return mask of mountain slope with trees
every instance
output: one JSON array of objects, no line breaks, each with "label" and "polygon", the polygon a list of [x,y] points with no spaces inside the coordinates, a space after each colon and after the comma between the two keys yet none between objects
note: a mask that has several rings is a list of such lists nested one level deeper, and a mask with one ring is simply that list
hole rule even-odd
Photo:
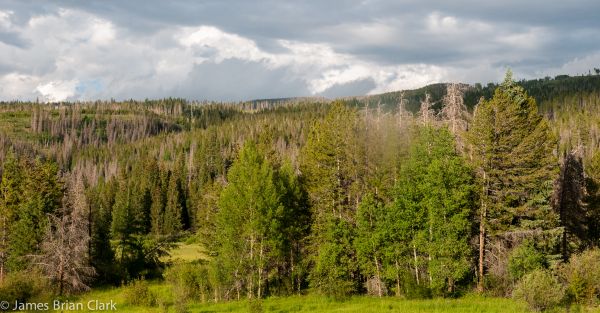
[{"label": "mountain slope with trees", "polygon": [[[596,248],[600,243],[600,137],[600,84],[596,75],[515,82],[509,74],[500,85],[437,84],[411,91],[336,100],[303,98],[226,103],[192,102],[180,99],[42,104],[17,102],[0,104],[0,296],[28,296],[13,292],[24,272],[37,278],[58,294],[73,294],[93,287],[164,278],[178,285],[183,304],[196,289],[202,302],[216,302],[312,292],[340,298],[358,294],[414,298],[455,296],[473,290],[496,295],[538,299],[526,292],[544,292],[542,288],[528,288],[527,284],[544,284],[569,302],[587,303],[598,300],[595,285],[575,279],[574,262],[600,266]],[[171,265],[163,257],[182,240],[201,243],[208,257],[186,266]]]}]

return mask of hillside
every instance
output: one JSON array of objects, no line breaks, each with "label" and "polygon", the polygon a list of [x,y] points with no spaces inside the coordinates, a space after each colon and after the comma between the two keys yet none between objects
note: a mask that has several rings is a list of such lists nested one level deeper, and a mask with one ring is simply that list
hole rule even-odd
[{"label": "hillside", "polygon": [[[46,103],[13,102],[0,104],[0,162],[2,166],[0,185],[0,299],[46,299],[55,294],[74,297],[107,296],[101,291],[119,287],[151,302],[127,304],[133,309],[158,306],[159,295],[150,295],[145,280],[153,280],[158,293],[173,292],[167,306],[179,310],[237,310],[242,298],[264,299],[264,307],[299,306],[306,298],[316,310],[327,310],[342,303],[326,301],[352,298],[350,311],[375,305],[398,309],[427,310],[477,289],[492,297],[506,297],[530,290],[557,295],[549,300],[553,306],[563,303],[562,297],[579,306],[597,301],[595,292],[571,294],[579,261],[597,272],[600,214],[600,76],[561,77],[515,82],[508,77],[503,84],[467,85],[434,84],[417,89],[333,100],[318,98],[266,99],[232,103],[197,102],[180,99]],[[497,310],[508,302],[514,312],[522,310],[521,303],[497,298],[489,308],[478,296],[450,301],[457,310]],[[436,299],[425,302],[360,297],[366,296],[408,299]],[[449,90],[463,96],[453,100],[446,96]],[[582,288],[596,288],[585,280]],[[473,115],[474,105],[485,98]],[[537,289],[527,284],[543,284]]]}]

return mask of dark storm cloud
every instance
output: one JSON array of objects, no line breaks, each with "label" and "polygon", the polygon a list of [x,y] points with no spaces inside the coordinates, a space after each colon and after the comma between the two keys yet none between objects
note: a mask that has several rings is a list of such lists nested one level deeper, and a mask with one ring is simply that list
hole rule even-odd
[{"label": "dark storm cloud", "polygon": [[[423,55],[421,62],[451,62],[459,56],[461,46],[478,44],[470,40],[485,40],[489,38],[468,37],[470,29],[463,29],[465,37],[446,36],[439,38],[432,38],[429,33],[423,30],[423,20],[433,12],[460,19],[483,21],[490,24],[498,32],[518,32],[531,27],[546,27],[556,36],[556,40],[547,44],[547,48],[566,56],[564,41],[569,41],[572,32],[585,30],[596,31],[600,28],[598,16],[600,1],[585,0],[575,1],[486,1],[482,2],[464,1],[241,1],[114,1],[61,1],[58,6],[78,8],[99,15],[136,32],[154,32],[168,25],[214,25],[225,31],[235,33],[252,39],[269,48],[269,41],[274,38],[314,42],[328,42],[341,51],[359,54],[374,60],[393,62],[415,62]],[[356,23],[369,23],[380,21],[407,29],[397,29],[402,41],[391,41],[378,45],[364,45],[359,38],[353,38],[347,33],[332,33],[325,30],[337,26],[356,27]],[[579,53],[598,50],[600,42],[590,37],[588,43],[581,39],[583,46],[570,44]],[[402,21],[401,25],[394,25],[394,21]]]},{"label": "dark storm cloud", "polygon": [[[223,1],[95,0],[89,1],[59,0],[50,2],[5,0],[0,5],[0,48],[0,55],[4,60],[3,72],[12,70],[11,76],[0,76],[0,83],[16,86],[5,90],[30,90],[23,98],[38,96],[41,84],[45,92],[57,86],[72,86],[71,81],[98,81],[112,89],[88,93],[85,97],[138,96],[145,92],[153,97],[180,95],[192,98],[238,99],[320,94],[340,96],[409,87],[411,81],[425,83],[441,80],[497,80],[507,66],[522,78],[562,72],[575,74],[600,64],[600,0],[555,1],[537,0],[477,1],[382,0],[306,1]],[[221,31],[216,33],[210,28],[202,28],[214,36],[229,37],[229,44],[221,45],[219,37],[211,45],[185,44],[183,38],[204,25]],[[40,17],[55,17],[43,19],[45,29],[30,21]],[[318,57],[310,58],[312,48]],[[407,77],[395,82],[394,77]],[[418,64],[426,67],[414,70]]]},{"label": "dark storm cloud", "polygon": [[20,48],[26,48],[29,46],[29,42],[20,37],[18,33],[10,32],[0,31],[0,42]]}]

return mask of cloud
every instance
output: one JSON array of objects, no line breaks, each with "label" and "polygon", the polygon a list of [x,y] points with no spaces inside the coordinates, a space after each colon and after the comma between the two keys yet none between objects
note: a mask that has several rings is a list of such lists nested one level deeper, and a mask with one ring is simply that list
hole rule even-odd
[{"label": "cloud", "polygon": [[78,82],[77,80],[73,80],[69,81],[54,81],[36,86],[36,90],[40,92],[43,97],[41,100],[45,101],[54,102],[67,100],[75,95],[76,89]]},{"label": "cloud", "polygon": [[595,13],[600,10],[600,2],[589,0],[555,3],[538,0],[524,2],[511,0],[501,3],[477,3],[465,0],[439,3],[427,0],[388,1],[384,0],[346,0],[334,3],[318,1],[287,2],[267,1],[249,2],[240,0],[208,2],[186,1],[69,1],[37,2],[6,0],[0,6],[0,99],[43,100],[138,99],[177,96],[193,99],[229,100],[316,95],[331,97],[384,92],[444,81],[484,82],[501,79],[506,67],[511,67],[519,78],[537,77],[541,74],[563,72],[576,74],[598,66],[600,50],[600,22]]},{"label": "cloud", "polygon": [[341,84],[335,84],[318,94],[327,98],[333,98],[353,95],[358,96],[364,95],[375,88],[376,84],[372,78],[367,78],[353,81]]}]

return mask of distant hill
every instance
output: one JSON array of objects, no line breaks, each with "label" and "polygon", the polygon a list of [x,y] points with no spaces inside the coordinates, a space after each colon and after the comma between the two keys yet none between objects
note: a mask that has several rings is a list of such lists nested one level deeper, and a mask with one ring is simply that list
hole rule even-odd
[{"label": "distant hill", "polygon": [[[569,95],[578,94],[587,94],[593,92],[600,92],[600,75],[576,76],[560,75],[553,78],[547,77],[542,79],[524,80],[519,81],[519,84],[523,86],[532,97],[540,104],[547,100],[559,98]],[[402,96],[405,98],[405,109],[414,113],[419,111],[420,103],[428,92],[435,103],[434,108],[438,109],[441,104],[441,100],[446,93],[447,83],[436,83],[412,90],[397,91],[373,95],[358,97],[347,97],[341,99],[351,104],[362,107],[366,105],[373,106],[381,105],[386,110],[395,110]],[[484,86],[480,83],[473,85],[463,84],[465,91],[465,104],[471,109],[478,101],[482,96],[487,99],[491,98],[498,84],[494,83],[490,83]]]}]

